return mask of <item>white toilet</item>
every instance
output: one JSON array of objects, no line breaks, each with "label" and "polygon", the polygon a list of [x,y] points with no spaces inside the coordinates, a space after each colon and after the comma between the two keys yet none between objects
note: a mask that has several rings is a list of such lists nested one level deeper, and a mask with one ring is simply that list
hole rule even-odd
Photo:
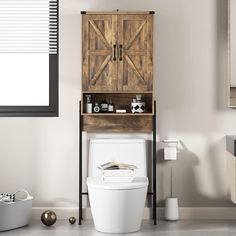
[{"label": "white toilet", "polygon": [[[144,139],[90,139],[89,158],[89,174],[87,182],[90,204],[96,230],[105,233],[131,233],[140,230],[143,214],[147,192],[148,181],[146,163],[146,143]],[[109,161],[113,161],[136,165],[138,169],[134,171],[134,181],[130,183],[105,183],[100,180],[100,170],[96,167]]]}]

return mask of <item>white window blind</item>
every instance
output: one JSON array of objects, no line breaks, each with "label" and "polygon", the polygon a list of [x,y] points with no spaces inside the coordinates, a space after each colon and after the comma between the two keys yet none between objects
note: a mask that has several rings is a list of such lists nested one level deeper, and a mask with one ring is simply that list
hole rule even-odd
[{"label": "white window blind", "polygon": [[26,116],[33,113],[47,116],[52,114],[56,115],[58,110],[58,19],[58,0],[0,0],[0,116],[4,116],[4,113],[17,114]]},{"label": "white window blind", "polygon": [[57,54],[57,29],[58,25],[57,18],[57,0],[0,0],[0,53],[42,53]]}]

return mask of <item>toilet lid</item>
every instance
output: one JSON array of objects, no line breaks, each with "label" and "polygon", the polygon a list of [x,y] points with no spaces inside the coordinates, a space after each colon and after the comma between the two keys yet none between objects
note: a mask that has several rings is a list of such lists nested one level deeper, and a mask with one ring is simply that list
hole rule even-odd
[{"label": "toilet lid", "polygon": [[88,177],[87,180],[87,185],[90,187],[100,188],[103,189],[120,190],[129,189],[134,189],[146,187],[148,184],[148,178],[146,177],[135,177],[133,181],[130,183],[111,183],[103,182],[100,177]]}]

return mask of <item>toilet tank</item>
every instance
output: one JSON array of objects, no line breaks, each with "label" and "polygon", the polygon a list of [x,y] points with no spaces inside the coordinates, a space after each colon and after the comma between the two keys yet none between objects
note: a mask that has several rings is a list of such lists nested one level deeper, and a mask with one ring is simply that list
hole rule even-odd
[{"label": "toilet tank", "polygon": [[144,139],[91,139],[89,147],[89,166],[88,170],[89,170],[88,176],[92,177],[96,177],[100,176],[100,171],[97,166],[111,161],[120,162],[128,164],[137,165],[138,169],[134,171],[134,177],[147,177],[146,152],[146,143]]}]

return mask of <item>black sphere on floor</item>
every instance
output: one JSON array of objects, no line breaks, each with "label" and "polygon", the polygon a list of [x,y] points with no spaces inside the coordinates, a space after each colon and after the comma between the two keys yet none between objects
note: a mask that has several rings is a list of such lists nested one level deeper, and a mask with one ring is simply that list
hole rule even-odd
[{"label": "black sphere on floor", "polygon": [[76,218],[74,217],[70,217],[69,220],[70,224],[74,224],[76,222]]},{"label": "black sphere on floor", "polygon": [[41,216],[41,220],[44,225],[49,226],[53,225],[56,221],[57,220],[57,216],[56,216],[55,212],[48,210],[44,212],[43,212]]}]

